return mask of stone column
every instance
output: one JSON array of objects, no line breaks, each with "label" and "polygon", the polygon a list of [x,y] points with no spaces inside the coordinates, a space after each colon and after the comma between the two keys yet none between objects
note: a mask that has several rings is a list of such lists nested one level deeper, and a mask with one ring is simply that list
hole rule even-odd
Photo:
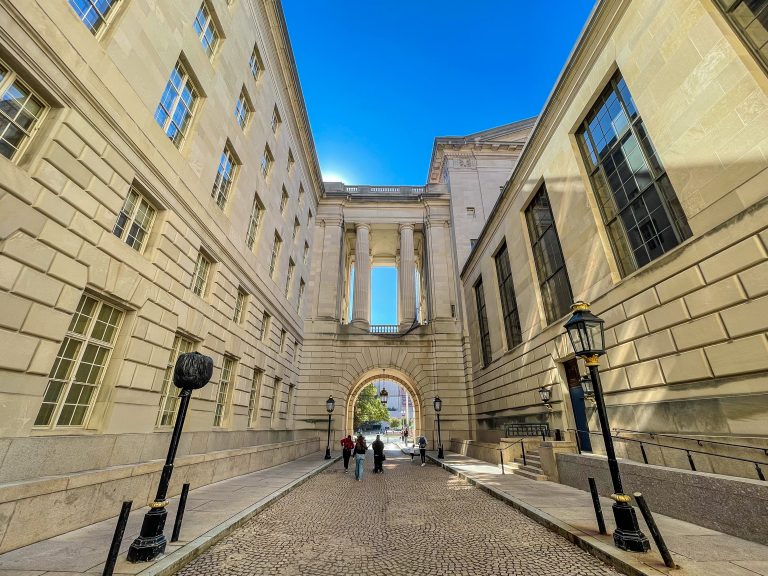
[{"label": "stone column", "polygon": [[343,233],[343,222],[341,218],[330,217],[321,221],[323,248],[320,261],[312,264],[319,267],[319,274],[317,307],[316,318],[339,320],[340,294],[339,282],[341,253]]},{"label": "stone column", "polygon": [[427,240],[429,255],[428,288],[431,292],[432,319],[444,319],[451,318],[451,305],[453,298],[453,287],[451,281],[449,266],[451,243],[446,221],[429,219],[426,224]]},{"label": "stone column", "polygon": [[414,224],[401,224],[399,229],[400,231],[400,265],[398,282],[399,288],[399,293],[401,328],[406,328],[411,326],[415,318],[416,311],[415,290],[414,234]]},{"label": "stone column", "polygon": [[369,240],[370,226],[364,223],[358,223],[356,226],[356,252],[355,269],[353,310],[352,323],[360,327],[367,328],[370,320],[370,244]]}]

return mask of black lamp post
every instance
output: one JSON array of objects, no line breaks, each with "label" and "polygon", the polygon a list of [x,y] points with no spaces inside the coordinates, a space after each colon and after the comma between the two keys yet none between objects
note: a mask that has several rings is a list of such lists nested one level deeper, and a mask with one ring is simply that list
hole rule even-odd
[{"label": "black lamp post", "polygon": [[621,549],[639,552],[644,552],[650,549],[649,541],[640,529],[634,508],[630,505],[631,496],[624,494],[618,464],[616,458],[599,375],[599,357],[605,353],[603,320],[591,313],[588,304],[583,302],[577,302],[572,305],[573,314],[565,326],[576,355],[583,358],[589,370],[608,461],[614,492],[610,497],[614,500],[613,511],[617,527],[614,533],[614,542]]},{"label": "black lamp post", "polygon": [[180,437],[192,391],[204,387],[212,376],[213,358],[194,352],[181,354],[177,360],[174,370],[173,379],[174,385],[181,389],[179,395],[181,399],[165,464],[162,471],[156,496],[144,518],[140,534],[129,547],[127,559],[131,563],[151,561],[165,552],[167,541],[163,533],[167,514],[166,507],[169,502],[166,498]]},{"label": "black lamp post", "polygon": [[584,393],[584,397],[594,403],[595,401],[595,392],[591,376],[588,374],[584,374],[580,379],[580,384]]},{"label": "black lamp post", "polygon": [[389,395],[385,388],[382,388],[380,393],[380,397],[382,405],[387,405],[388,401],[388,397]]},{"label": "black lamp post", "polygon": [[326,409],[328,413],[328,427],[327,446],[326,450],[325,459],[331,459],[331,446],[330,442],[331,434],[331,415],[335,407],[335,402],[332,396],[330,396],[326,402]]},{"label": "black lamp post", "polygon": [[437,416],[438,438],[438,459],[444,459],[443,445],[441,439],[440,413],[442,406],[442,401],[438,396],[433,399],[433,406]]},{"label": "black lamp post", "polygon": [[552,394],[551,387],[547,386],[543,386],[538,389],[539,395],[543,404],[548,410],[552,410],[551,402],[551,396]]}]

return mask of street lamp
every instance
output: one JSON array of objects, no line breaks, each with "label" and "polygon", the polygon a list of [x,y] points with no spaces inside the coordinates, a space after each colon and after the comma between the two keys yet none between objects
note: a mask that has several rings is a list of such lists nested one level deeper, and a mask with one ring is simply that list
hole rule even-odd
[{"label": "street lamp", "polygon": [[630,505],[631,496],[624,494],[618,464],[616,458],[599,375],[599,357],[605,353],[603,320],[591,313],[588,304],[580,301],[572,305],[573,314],[565,326],[576,356],[583,358],[589,371],[608,461],[614,492],[610,497],[615,501],[612,507],[617,527],[614,533],[614,542],[621,549],[639,552],[644,552],[650,549],[649,541],[640,529],[634,508]]},{"label": "street lamp", "polygon": [[543,386],[538,389],[538,392],[542,402],[547,409],[551,411],[553,409],[551,403],[550,404],[552,394],[551,387],[547,386]]},{"label": "street lamp", "polygon": [[595,401],[595,393],[593,384],[591,376],[588,374],[583,374],[580,379],[580,384],[584,393],[584,397],[590,401],[594,403]]},{"label": "street lamp", "polygon": [[388,401],[388,397],[389,395],[385,388],[382,388],[380,393],[380,397],[382,405],[387,405]]},{"label": "street lamp", "polygon": [[328,427],[327,446],[326,450],[325,459],[331,459],[331,450],[330,446],[331,430],[331,415],[335,407],[335,402],[332,396],[330,396],[326,402],[326,409],[328,413]]},{"label": "street lamp", "polygon": [[443,447],[441,439],[440,413],[442,406],[442,401],[438,396],[433,399],[433,406],[435,411],[437,415],[438,439],[438,459],[443,459],[444,457]]},{"label": "street lamp", "polygon": [[211,379],[213,368],[213,359],[197,352],[181,354],[176,361],[173,377],[174,385],[182,390],[178,393],[181,399],[167,455],[154,501],[149,504],[150,510],[145,515],[139,535],[128,549],[127,560],[133,563],[151,561],[165,552],[167,541],[163,533],[167,514],[166,507],[169,503],[166,497],[180,438],[192,391],[204,387]]}]

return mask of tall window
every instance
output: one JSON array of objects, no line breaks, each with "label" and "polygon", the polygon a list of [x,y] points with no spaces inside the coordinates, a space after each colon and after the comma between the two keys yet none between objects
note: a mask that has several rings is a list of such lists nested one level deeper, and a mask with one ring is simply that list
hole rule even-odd
[{"label": "tall window", "polygon": [[295,163],[295,160],[291,149],[289,149],[287,163],[287,171],[290,173]]},{"label": "tall window", "polygon": [[197,295],[202,297],[206,294],[209,273],[211,265],[211,262],[201,253],[199,252],[192,279],[192,283],[191,287],[193,292]]},{"label": "tall window", "polygon": [[277,268],[277,265],[282,243],[280,236],[276,233],[275,233],[271,258],[270,267],[270,276],[274,277],[275,272]]},{"label": "tall window", "polygon": [[253,248],[263,210],[263,206],[259,199],[258,194],[254,194],[254,198],[249,219],[246,237],[246,243],[249,249]]},{"label": "tall window", "polygon": [[248,294],[243,289],[238,289],[238,292],[234,311],[232,320],[239,324],[242,324],[244,320],[246,311]]},{"label": "tall window", "polygon": [[298,235],[300,228],[300,223],[298,219],[299,218],[295,218],[292,236],[292,241],[295,241]]},{"label": "tall window", "polygon": [[260,340],[265,343],[269,342],[269,338],[271,327],[271,315],[266,312],[264,312],[262,319],[262,329],[260,337]]},{"label": "tall window", "polygon": [[69,0],[70,4],[82,21],[94,35],[98,34],[107,23],[109,19],[114,12],[114,8],[117,4],[119,0]]},{"label": "tall window", "polygon": [[258,415],[260,400],[261,383],[262,383],[264,371],[258,368],[254,368],[249,397],[248,410],[248,427],[252,427]]},{"label": "tall window", "polygon": [[176,362],[179,356],[184,353],[189,353],[193,351],[194,346],[193,342],[177,334],[174,339],[173,345],[165,372],[161,393],[157,426],[173,426],[178,407],[179,399],[176,388],[173,384],[173,375]]},{"label": "tall window", "polygon": [[289,259],[288,271],[287,272],[285,290],[285,294],[286,298],[289,295],[291,283],[295,268],[295,264],[292,259]]},{"label": "tall window", "polygon": [[190,77],[181,61],[178,61],[172,72],[155,113],[155,119],[176,146],[180,147],[188,131],[199,98],[198,93]]},{"label": "tall window", "polygon": [[303,256],[303,261],[306,265],[308,259],[309,251],[309,246],[308,242],[305,241],[304,245]]},{"label": "tall window", "polygon": [[272,408],[272,412],[271,417],[273,422],[278,418],[281,401],[282,393],[282,379],[275,376],[274,383],[273,397]]},{"label": "tall window", "polygon": [[32,138],[40,123],[46,109],[45,103],[32,92],[6,64],[0,61],[0,154],[11,160],[15,159]]},{"label": "tall window", "polygon": [[292,382],[288,388],[288,395],[286,412],[286,416],[289,418],[292,412],[295,398],[295,391],[296,387]]},{"label": "tall window", "polygon": [[118,216],[113,232],[116,236],[138,252],[142,252],[145,241],[149,234],[156,212],[149,202],[132,186]]},{"label": "tall window", "polygon": [[225,207],[230,189],[236,173],[236,162],[233,154],[227,145],[222,153],[211,195],[215,200],[218,206],[222,209]]},{"label": "tall window", "polygon": [[488,366],[492,360],[492,353],[491,349],[489,328],[488,324],[482,278],[474,285],[479,327],[483,366]]},{"label": "tall window", "polygon": [[193,26],[201,42],[203,48],[209,57],[213,57],[215,51],[220,39],[220,35],[213,20],[211,12],[205,1],[201,5],[197,13]]},{"label": "tall window", "polygon": [[622,277],[629,274],[670,250],[691,234],[685,215],[644,126],[623,78],[617,73],[611,80],[586,118],[578,134],[584,158],[590,172],[590,178]]},{"label": "tall window", "polygon": [[495,259],[497,275],[501,299],[507,346],[510,349],[522,343],[522,334],[512,276],[507,245],[505,241],[503,245],[496,255]]},{"label": "tall window", "polygon": [[272,164],[274,160],[274,158],[268,145],[265,147],[263,155],[261,159],[261,170],[264,178],[267,178]]},{"label": "tall window", "polygon": [[731,23],[747,43],[751,50],[760,60],[765,68],[768,69],[768,1],[764,0],[715,0],[724,12]]},{"label": "tall window", "polygon": [[34,423],[35,427],[79,427],[85,424],[96,399],[112,352],[123,314],[120,310],[92,296],[83,295],[73,316],[50,373],[42,403]]},{"label": "tall window", "polygon": [[285,329],[281,330],[280,341],[280,353],[284,353],[285,351],[286,344],[287,340],[287,333]]},{"label": "tall window", "polygon": [[297,304],[297,308],[300,312],[302,305],[304,296],[305,288],[305,283],[303,279],[300,279],[299,290]]},{"label": "tall window", "polygon": [[282,121],[277,107],[275,104],[273,111],[271,122],[271,128],[274,134],[279,128]]},{"label": "tall window", "polygon": [[305,192],[302,184],[300,184],[299,187],[298,197],[298,201],[299,205],[303,205],[304,200],[305,196]]},{"label": "tall window", "polygon": [[546,188],[543,184],[525,211],[527,224],[532,245],[532,249],[547,321],[551,323],[568,313],[573,300],[570,284]]},{"label": "tall window", "polygon": [[213,426],[218,427],[222,426],[226,412],[233,381],[236,375],[236,359],[225,355],[218,388],[216,393]]},{"label": "tall window", "polygon": [[281,214],[284,214],[289,200],[289,195],[284,185],[282,188],[282,193],[280,205],[280,210]]},{"label": "tall window", "polygon": [[259,52],[257,46],[254,45],[249,61],[249,68],[251,72],[254,79],[258,79],[259,75],[264,69],[263,63]]},{"label": "tall window", "polygon": [[249,123],[253,113],[253,108],[246,94],[245,88],[243,88],[236,104],[234,115],[238,123],[243,130],[246,128]]}]

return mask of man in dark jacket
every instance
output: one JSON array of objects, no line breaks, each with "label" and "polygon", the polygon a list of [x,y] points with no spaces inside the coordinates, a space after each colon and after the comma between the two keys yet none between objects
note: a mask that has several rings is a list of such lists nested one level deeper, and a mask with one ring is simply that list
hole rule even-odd
[{"label": "man in dark jacket", "polygon": [[380,440],[380,436],[377,434],[376,439],[372,444],[372,446],[374,457],[374,473],[379,473],[383,472],[382,464],[384,459],[384,443]]}]

